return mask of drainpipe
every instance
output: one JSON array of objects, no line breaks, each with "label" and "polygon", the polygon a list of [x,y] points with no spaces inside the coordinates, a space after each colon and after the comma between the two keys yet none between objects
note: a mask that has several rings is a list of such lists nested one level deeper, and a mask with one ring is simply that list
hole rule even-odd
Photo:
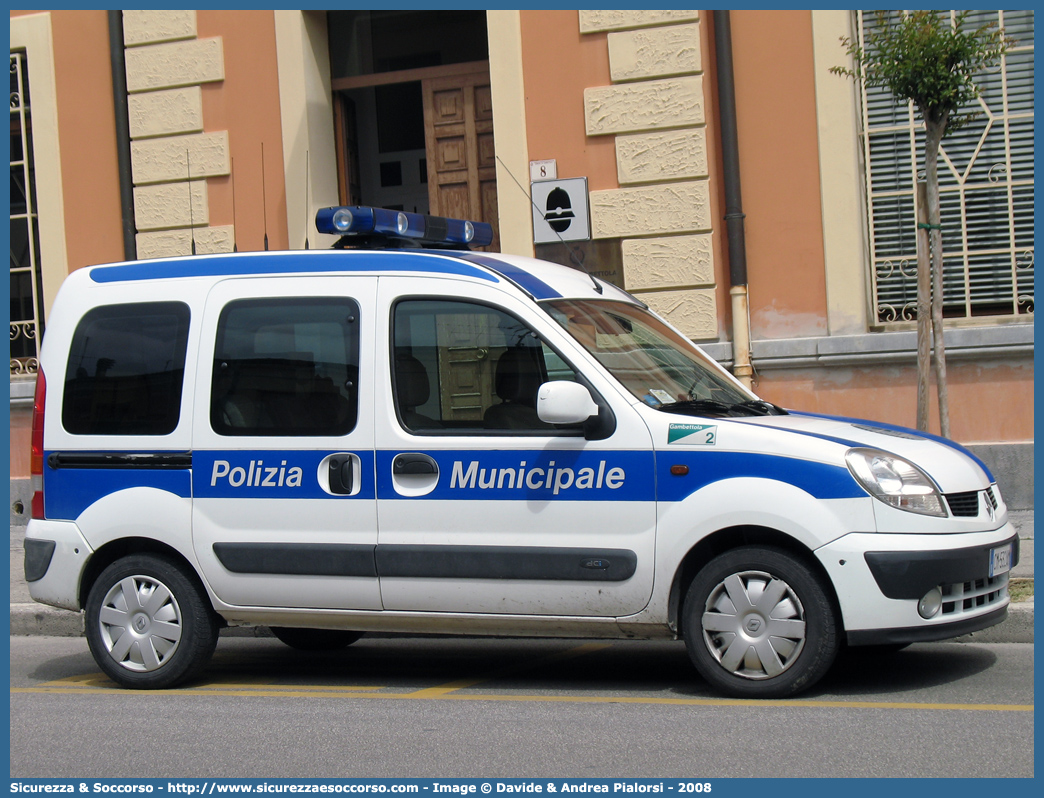
[{"label": "drainpipe", "polygon": [[115,121],[124,254],[124,260],[136,260],[135,219],[134,215],[128,99],[125,59],[125,49],[121,11],[109,11],[108,16],[109,38]]},{"label": "drainpipe", "polygon": [[726,212],[725,217],[730,268],[733,337],[733,373],[747,388],[751,387],[753,371],[751,360],[750,335],[744,224],[745,215],[742,210],[735,96],[735,84],[733,68],[730,15],[730,11],[713,11],[719,107],[719,122],[722,144]]}]

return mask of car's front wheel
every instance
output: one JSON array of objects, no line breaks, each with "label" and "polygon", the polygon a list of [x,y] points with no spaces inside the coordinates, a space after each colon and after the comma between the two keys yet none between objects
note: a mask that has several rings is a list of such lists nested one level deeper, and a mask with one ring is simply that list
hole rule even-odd
[{"label": "car's front wheel", "polygon": [[121,686],[140,689],[161,689],[174,686],[198,674],[209,662],[217,642],[219,623],[202,588],[178,563],[162,555],[136,554],[115,561],[102,572],[89,591],[85,614],[86,635],[93,656],[103,671]]},{"label": "car's front wheel", "polygon": [[683,622],[688,653],[699,673],[717,689],[731,696],[750,698],[778,698],[794,695],[818,682],[834,662],[839,638],[833,605],[818,575],[802,561],[784,550],[770,547],[748,546],[728,551],[711,560],[693,579],[685,599]]}]

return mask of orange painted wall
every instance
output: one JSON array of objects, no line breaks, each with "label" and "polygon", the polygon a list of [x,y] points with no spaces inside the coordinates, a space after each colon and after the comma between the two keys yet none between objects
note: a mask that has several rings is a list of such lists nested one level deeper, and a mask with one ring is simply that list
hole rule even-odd
[{"label": "orange painted wall", "polygon": [[[211,178],[208,182],[211,226],[236,224],[236,246],[240,252],[262,250],[266,228],[271,251],[288,247],[287,219],[274,19],[273,11],[220,11],[198,10],[197,31],[199,38],[222,37],[225,79],[219,83],[205,84],[202,89],[204,127],[206,132],[228,130],[233,177]],[[262,142],[264,154],[264,191],[262,187]]]},{"label": "orange painted wall", "polygon": [[[559,178],[588,177],[589,190],[618,189],[614,136],[587,136],[584,115],[583,92],[585,88],[611,85],[606,33],[580,35],[578,11],[544,10],[524,10],[520,13],[523,72],[526,102],[526,129],[530,160],[556,159]],[[525,184],[529,181],[527,176],[515,176]]]},{"label": "orange painted wall", "polygon": [[807,11],[757,11],[731,11],[743,206],[745,218],[752,338],[787,338],[828,334],[827,311],[813,60],[811,13]]},{"label": "orange painted wall", "polygon": [[[69,271],[88,265],[120,260],[124,258],[107,19],[105,11],[63,11],[51,11],[51,25],[55,76],[55,95],[58,117],[67,260]],[[28,477],[29,471],[31,408],[10,408],[10,473],[12,477]],[[10,16],[41,12],[11,10]]]},{"label": "orange painted wall", "polygon": [[28,478],[30,474],[32,408],[10,407],[10,478]]},{"label": "orange painted wall", "polygon": [[[124,259],[118,170],[107,17],[106,11],[63,11],[51,11],[51,20],[55,66],[61,172],[65,218],[67,256],[70,270],[84,266]],[[37,12],[12,11],[11,16]]]},{"label": "orange painted wall", "polygon": [[[914,366],[881,366],[852,368],[837,367],[817,370],[780,370],[761,376],[755,390],[765,399],[791,409],[868,419],[916,428],[917,376]],[[948,377],[951,438],[963,443],[1034,440],[1034,390],[1032,365],[1024,361],[998,361],[989,363],[948,363]],[[937,395],[933,387],[930,405],[931,410],[930,431],[939,434]]]}]

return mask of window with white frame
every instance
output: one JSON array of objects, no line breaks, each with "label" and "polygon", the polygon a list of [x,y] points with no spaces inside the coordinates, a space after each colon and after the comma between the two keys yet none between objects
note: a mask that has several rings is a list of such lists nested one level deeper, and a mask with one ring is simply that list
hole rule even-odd
[{"label": "window with white frame", "polygon": [[32,133],[26,57],[23,51],[11,51],[10,56],[10,102],[11,124],[10,179],[10,365],[12,378],[35,376],[38,366],[39,343],[43,330],[39,230],[35,190]]},{"label": "window with white frame", "polygon": [[[943,138],[939,162],[939,172],[944,272],[943,300],[945,317],[953,319],[986,317],[1033,318],[1034,194],[1033,10],[1003,11],[971,11],[963,28],[968,31],[993,21],[1016,43],[1002,58],[999,65],[976,80],[982,94],[974,107],[963,110],[977,114],[971,123]],[[924,129],[913,103],[896,103],[886,88],[861,87],[862,132],[871,254],[874,320],[880,325],[916,319],[916,182],[924,175]],[[880,24],[876,12],[858,10],[856,22],[860,41]],[[957,12],[948,12],[952,24]]]}]

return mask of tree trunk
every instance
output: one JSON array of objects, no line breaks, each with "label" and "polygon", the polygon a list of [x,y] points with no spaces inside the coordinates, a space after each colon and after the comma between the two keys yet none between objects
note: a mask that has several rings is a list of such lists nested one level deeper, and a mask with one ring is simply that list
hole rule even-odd
[{"label": "tree trunk", "polygon": [[925,156],[929,232],[932,269],[932,323],[935,367],[939,405],[941,436],[950,438],[948,406],[948,394],[943,323],[943,269],[938,172],[938,153],[946,122],[931,122],[926,120],[926,133]]},{"label": "tree trunk", "polygon": [[917,182],[916,208],[918,225],[917,234],[917,341],[918,345],[917,362],[918,385],[917,400],[917,430],[929,432],[930,377],[931,367],[931,273],[926,184],[923,180]]}]

